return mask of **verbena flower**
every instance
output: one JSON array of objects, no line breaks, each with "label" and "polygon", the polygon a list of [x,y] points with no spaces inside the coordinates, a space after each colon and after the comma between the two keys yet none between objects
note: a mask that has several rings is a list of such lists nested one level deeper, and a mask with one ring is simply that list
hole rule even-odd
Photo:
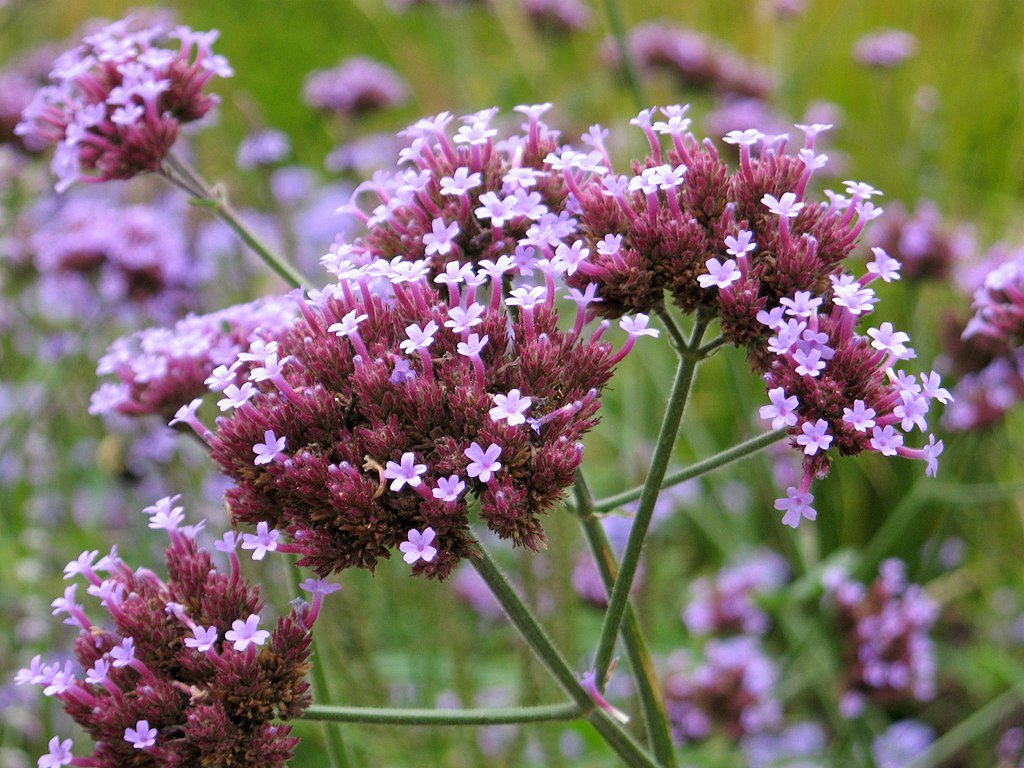
[{"label": "verbena flower", "polygon": [[542,31],[560,34],[569,34],[587,29],[591,23],[591,9],[581,0],[520,0],[523,10],[534,25]]},{"label": "verbena flower", "polygon": [[905,719],[894,723],[873,740],[871,747],[872,756],[878,768],[901,768],[924,756],[936,737],[935,729],[917,720]]},{"label": "verbena flower", "polygon": [[452,261],[452,280],[438,292],[426,262],[382,261],[339,269],[339,281],[307,299],[295,294],[303,318],[291,329],[240,354],[228,367],[260,392],[220,418],[210,439],[212,457],[236,484],[226,496],[236,521],[268,524],[290,536],[279,550],[297,553],[321,575],[352,566],[371,568],[400,548],[416,574],[443,577],[473,549],[467,525],[470,505],[479,504],[481,517],[498,535],[535,549],[545,540],[540,518],[571,485],[582,457],[581,436],[593,425],[600,391],[628,346],[618,352],[602,340],[603,326],[590,336],[584,329],[590,312],[584,307],[571,331],[559,330],[554,285],[504,296],[501,278]]},{"label": "verbena flower", "polygon": [[370,58],[358,56],[345,59],[334,68],[313,72],[307,77],[303,90],[304,101],[311,107],[333,113],[353,116],[372,111],[400,105],[408,99],[408,87],[403,79],[391,68]]},{"label": "verbena flower", "polygon": [[237,165],[244,170],[251,170],[263,167],[273,167],[285,161],[291,153],[291,142],[287,135],[280,131],[273,129],[262,129],[249,134],[239,145],[236,156]]},{"label": "verbena flower", "polygon": [[203,118],[217,103],[216,97],[203,91],[213,76],[228,77],[233,73],[225,59],[211,51],[218,32],[195,32],[184,26],[168,31],[159,25],[135,30],[127,18],[87,36],[82,44],[59,57],[50,74],[52,84],[40,89],[24,112],[17,134],[57,146],[51,168],[59,180],[56,187],[60,192],[77,181],[99,182],[115,179],[126,179],[145,172],[158,170],[175,141],[182,125]]},{"label": "verbena flower", "polygon": [[857,328],[878,302],[872,284],[897,280],[899,263],[877,247],[865,274],[859,278],[845,269],[865,225],[883,212],[871,201],[881,193],[863,182],[843,181],[845,194],[829,193],[828,202],[811,200],[810,181],[828,159],[815,151],[817,137],[831,126],[819,124],[797,126],[806,137],[798,153],[787,153],[788,136],[767,136],[755,129],[730,132],[724,140],[739,148],[739,167],[731,171],[708,140],[700,144],[690,131],[685,106],[674,105],[659,111],[644,110],[632,121],[648,138],[651,153],[627,175],[616,175],[607,161],[602,169],[582,176],[562,162],[548,163],[564,177],[579,219],[580,254],[586,252],[567,279],[571,286],[597,285],[595,312],[607,317],[659,311],[667,294],[680,310],[718,318],[723,337],[746,350],[755,372],[765,378],[772,403],[760,412],[775,428],[790,427],[793,446],[804,455],[804,475],[776,504],[788,526],[816,517],[810,487],[813,479],[827,474],[832,456],[871,451],[925,460],[928,474],[934,474],[943,444],[930,435],[924,447],[914,448],[904,437],[915,429],[925,432],[932,400],[948,401],[948,392],[923,387],[917,380],[896,371],[897,364],[914,356],[908,337],[885,322],[861,335]]},{"label": "verbena flower", "polygon": [[700,578],[694,581],[690,590],[690,598],[683,610],[683,620],[691,635],[721,635],[735,633],[750,635],[764,635],[769,627],[768,615],[757,605],[756,595],[769,594],[782,586],[789,577],[789,570],[784,558],[769,550],[761,550],[747,555],[735,564],[721,569],[713,578]]},{"label": "verbena flower", "polygon": [[718,732],[734,740],[746,735],[773,730],[781,720],[781,704],[774,696],[778,675],[775,663],[763,652],[757,639],[745,635],[728,639],[710,641],[705,645],[703,662],[695,666],[682,655],[670,659],[672,669],[664,684],[666,706],[674,738],[680,742],[703,741]]},{"label": "verbena flower", "polygon": [[97,374],[116,376],[116,383],[103,383],[93,395],[90,412],[96,414],[120,413],[130,415],[158,414],[169,420],[179,407],[206,393],[209,389],[224,390],[229,386],[244,386],[245,375],[231,368],[240,352],[250,349],[254,341],[279,334],[294,321],[297,314],[293,302],[285,298],[271,297],[239,305],[206,315],[190,315],[169,328],[151,328],[117,340],[99,362]]},{"label": "verbena flower", "polygon": [[909,701],[927,701],[934,696],[936,663],[932,640],[929,633],[938,616],[938,606],[919,586],[907,583],[905,565],[895,558],[881,563],[878,579],[866,586],[837,571],[826,575],[826,589],[837,610],[846,672],[841,706],[846,717],[857,717],[868,701],[884,704]]},{"label": "verbena flower", "polygon": [[[720,41],[686,28],[671,26],[655,22],[645,22],[635,26],[628,32],[628,48],[634,61],[644,72],[663,71],[673,75],[684,88],[697,88],[725,94],[763,98],[769,95],[773,89],[772,78],[767,71],[745,60]],[[610,63],[620,63],[617,41],[610,39],[604,45],[603,58]]]},{"label": "verbena flower", "polygon": [[327,587],[316,590],[313,607],[297,600],[289,612],[264,629],[259,628],[263,606],[259,589],[242,576],[233,543],[216,547],[228,553],[231,565],[226,573],[215,566],[211,554],[194,539],[203,524],[187,526],[174,497],[162,499],[146,510],[151,516],[150,527],[164,528],[172,540],[166,551],[167,579],[146,568],[132,569],[114,551],[101,558],[96,551],[84,553],[65,569],[66,578],[84,577],[89,598],[96,598],[107,614],[107,622],[94,622],[77,599],[76,582],[54,604],[54,613],[67,616],[66,623],[79,627],[74,662],[45,664],[39,657],[17,675],[16,682],[35,684],[60,702],[69,716],[89,734],[95,745],[91,756],[74,756],[72,740],[54,737],[40,766],[74,765],[116,768],[127,765],[179,766],[204,765],[244,768],[285,765],[298,741],[283,722],[300,716],[311,700],[304,677],[310,663],[311,629]]}]

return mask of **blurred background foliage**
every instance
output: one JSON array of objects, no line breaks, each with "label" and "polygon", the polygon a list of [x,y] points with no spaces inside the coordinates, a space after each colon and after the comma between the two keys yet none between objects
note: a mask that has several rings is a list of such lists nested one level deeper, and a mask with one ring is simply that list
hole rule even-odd
[{"label": "blurred background foliage", "polygon": [[[764,604],[774,622],[770,640],[784,674],[780,690],[788,720],[815,719],[826,724],[831,750],[822,765],[874,765],[869,745],[894,720],[911,716],[952,737],[923,765],[991,766],[1000,732],[1024,719],[1024,640],[1009,631],[1024,609],[1020,560],[1024,547],[1024,414],[1019,407],[991,429],[943,436],[947,446],[938,480],[926,480],[921,465],[869,456],[837,462],[830,478],[815,485],[820,519],[795,531],[782,527],[771,503],[778,491],[765,455],[726,469],[689,488],[649,544],[638,605],[658,656],[698,645],[678,619],[692,580],[755,547],[768,545],[787,557],[794,582]],[[197,137],[196,152],[206,176],[225,180],[237,202],[259,206],[264,182],[236,168],[236,147],[255,128],[274,127],[291,136],[295,161],[320,173],[328,152],[356,136],[399,129],[421,115],[552,100],[555,122],[571,139],[595,121],[614,127],[620,161],[641,149],[639,132],[624,130],[637,108],[619,72],[600,56],[609,32],[603,5],[593,5],[590,28],[567,36],[537,30],[515,0],[397,10],[378,0],[185,0],[162,4],[195,29],[221,29],[216,49],[230,60],[237,75],[217,88],[224,98],[219,123]],[[777,83],[770,107],[799,120],[812,102],[830,101],[842,118],[828,149],[841,156],[846,175],[885,190],[884,205],[930,198],[949,219],[974,226],[980,248],[999,241],[1020,243],[1024,198],[1024,4],[1018,0],[861,0],[855,3],[808,0],[804,13],[781,19],[768,2],[636,0],[622,3],[627,24],[658,19],[716,37],[745,58],[769,69]],[[37,450],[49,454],[46,476],[0,484],[0,595],[9,622],[0,637],[0,669],[7,675],[40,650],[67,642],[67,635],[46,615],[64,563],[82,550],[117,543],[138,562],[159,563],[160,541],[112,499],[140,484],[122,469],[123,440],[86,413],[96,354],[50,361],[19,355],[5,342],[2,378],[9,384],[43,381],[39,404],[14,403],[4,416],[0,459]],[[502,624],[469,611],[450,585],[409,579],[400,560],[370,575],[352,571],[319,629],[336,703],[432,706],[439,701],[506,703],[553,700],[558,693]],[[827,563],[850,562],[860,580],[870,580],[885,557],[900,557],[941,606],[939,696],[925,705],[870,710],[862,719],[844,720],[835,709],[840,654],[812,579]],[[611,760],[585,727],[555,725],[481,732],[352,727],[343,729],[358,766],[609,765]],[[648,345],[631,356],[615,379],[587,448],[591,484],[600,496],[639,484],[669,388],[673,361],[667,345]],[[702,368],[675,457],[680,467],[755,434],[764,392],[736,350],[724,350]],[[575,596],[569,577],[582,544],[572,517],[557,512],[548,525],[550,548],[538,556],[503,551],[569,657],[585,669],[601,616]],[[413,96],[406,105],[351,121],[329,120],[302,103],[305,76],[358,53],[386,63],[408,81]],[[143,4],[106,0],[33,0],[0,7],[0,64],[47,41],[64,41],[92,17],[116,18]],[[950,282],[885,285],[878,314],[910,332],[925,371],[939,352],[943,316],[968,312],[963,292]],[[12,694],[1,729],[4,765],[32,765],[61,716],[48,700],[26,703]],[[207,514],[215,528],[225,526],[198,454],[187,445],[173,464],[162,468],[194,517]],[[905,29],[918,39],[917,54],[895,70],[873,70],[857,65],[850,52],[860,36],[883,27]],[[649,103],[692,102],[698,135],[714,97],[661,77],[643,81]],[[746,764],[731,739],[718,737],[683,749],[683,763],[705,766]],[[319,726],[298,724],[303,741],[295,766],[321,766]],[[260,294],[273,282],[239,266],[234,299]],[[93,354],[118,334],[98,322],[77,328]],[[74,495],[76,512],[39,513],[43,492]],[[278,592],[280,561],[251,568],[272,593]],[[940,548],[951,539],[962,542],[965,555],[952,567],[941,563]]]}]

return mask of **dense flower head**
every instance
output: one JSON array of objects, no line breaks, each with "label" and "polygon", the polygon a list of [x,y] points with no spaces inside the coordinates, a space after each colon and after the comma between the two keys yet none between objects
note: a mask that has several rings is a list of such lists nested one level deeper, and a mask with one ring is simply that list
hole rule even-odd
[{"label": "dense flower head", "polygon": [[376,110],[397,106],[405,102],[408,97],[408,87],[403,79],[390,67],[367,57],[355,56],[344,60],[332,68],[311,73],[305,83],[303,91],[304,101],[311,107],[333,113],[352,116]]},{"label": "dense flower head", "polygon": [[827,764],[825,755],[828,744],[828,738],[823,727],[812,720],[793,724],[778,732],[755,733],[744,737],[741,741],[741,747],[748,762],[748,768],[824,768]]},{"label": "dense flower head", "polygon": [[250,349],[253,343],[279,334],[292,323],[297,315],[293,302],[283,297],[268,297],[205,315],[189,315],[170,328],[150,328],[116,340],[98,364],[98,375],[114,375],[118,381],[103,383],[93,395],[89,412],[97,414],[119,413],[129,415],[158,414],[169,420],[181,406],[206,393],[210,386],[223,390],[230,386],[245,387],[245,375],[233,367],[239,353]]},{"label": "dense flower head", "polygon": [[907,583],[905,563],[894,558],[881,563],[878,578],[867,587],[837,570],[826,575],[826,589],[837,610],[847,673],[842,708],[847,717],[857,716],[869,700],[884,704],[909,701],[927,701],[934,695],[936,662],[933,645],[929,633],[938,616],[938,605],[917,585]]},{"label": "dense flower head", "polygon": [[250,133],[239,145],[236,156],[237,165],[244,170],[251,170],[263,167],[273,167],[285,161],[290,154],[292,149],[290,140],[287,135],[280,131],[273,129],[262,129]]},{"label": "dense flower head", "polygon": [[1024,728],[1017,726],[1004,731],[999,739],[996,751],[998,762],[997,768],[1020,768],[1024,763]]},{"label": "dense flower head", "polygon": [[913,35],[905,31],[896,29],[888,29],[874,32],[863,36],[856,41],[853,50],[854,60],[867,67],[881,69],[892,69],[901,65],[916,54],[919,40]]},{"label": "dense flower head", "polygon": [[732,565],[721,569],[713,579],[704,577],[693,582],[689,601],[683,611],[683,619],[691,635],[717,635],[734,633],[763,635],[768,629],[768,616],[757,604],[756,599],[759,594],[769,594],[782,586],[789,577],[788,566],[783,558],[770,550],[762,550],[751,554]]},{"label": "dense flower head", "polygon": [[899,262],[877,247],[861,278],[845,270],[865,224],[883,212],[871,201],[881,193],[864,182],[844,181],[844,194],[829,192],[827,202],[811,200],[809,186],[814,173],[826,165],[827,157],[815,151],[816,137],[831,126],[819,124],[797,126],[806,137],[800,150],[788,153],[788,136],[767,136],[757,129],[730,132],[724,141],[739,147],[739,165],[732,173],[710,141],[699,143],[689,130],[685,105],[642,111],[632,122],[647,135],[651,154],[625,175],[617,175],[606,157],[602,167],[581,176],[563,163],[552,165],[552,172],[561,172],[571,196],[569,209],[578,211],[579,260],[566,280],[575,287],[597,285],[595,311],[607,317],[660,311],[668,294],[680,310],[718,319],[724,339],[746,349],[754,371],[765,378],[771,402],[760,413],[775,429],[790,428],[792,446],[803,454],[804,476],[776,505],[789,526],[815,517],[810,490],[812,479],[827,475],[832,454],[853,455],[866,450],[924,460],[933,475],[943,445],[930,436],[924,448],[911,448],[906,437],[915,429],[925,433],[931,401],[948,402],[951,398],[933,373],[918,380],[895,369],[898,362],[915,357],[907,335],[885,322],[861,335],[856,328],[878,301],[872,284],[899,279]]},{"label": "dense flower head", "polygon": [[285,765],[297,742],[283,721],[299,717],[311,700],[304,676],[310,664],[311,629],[324,594],[332,587],[315,589],[313,606],[297,600],[287,614],[260,630],[263,604],[259,589],[242,576],[233,546],[223,548],[231,562],[229,572],[221,571],[195,537],[204,524],[186,526],[176,497],[168,497],[147,508],[151,528],[163,528],[172,539],[166,551],[167,579],[146,568],[132,569],[114,551],[100,558],[98,551],[85,552],[65,568],[65,579],[84,578],[89,599],[96,598],[108,615],[106,622],[94,623],[78,599],[78,583],[74,583],[53,603],[54,613],[81,630],[74,644],[75,662],[45,664],[38,656],[15,677],[18,684],[36,684],[60,702],[69,715],[96,743],[91,757],[74,757],[72,740],[55,737],[39,765],[79,765],[106,768],[200,765],[245,768]]},{"label": "dense flower head", "polygon": [[49,44],[8,62],[0,73],[0,144],[14,142],[22,149],[32,152],[39,151],[45,145],[40,140],[27,137],[22,138],[16,135],[15,130],[25,108],[30,104],[38,89],[45,85],[53,60],[62,51],[56,50]]},{"label": "dense flower head", "polygon": [[880,768],[901,768],[924,756],[936,737],[935,729],[920,721],[908,719],[895,722],[873,740],[871,750],[874,763]]},{"label": "dense flower head", "polygon": [[68,295],[75,295],[78,284],[83,282],[91,287],[93,299],[114,312],[138,310],[160,321],[168,321],[183,314],[185,308],[194,302],[198,270],[183,236],[184,221],[178,212],[149,204],[122,206],[97,198],[77,197],[69,199],[54,212],[52,205],[42,205],[26,214],[25,225],[31,232],[23,246],[31,258],[33,266],[43,278],[59,285],[69,285]]},{"label": "dense flower head", "polygon": [[776,665],[764,652],[756,638],[741,635],[733,638],[709,641],[704,648],[705,661],[695,666],[682,654],[669,660],[672,668],[664,684],[666,706],[674,737],[680,742],[703,741],[718,732],[734,740],[746,735],[763,732],[776,727],[781,719],[781,705],[774,694],[778,676]]},{"label": "dense flower head", "polygon": [[[633,59],[644,72],[664,71],[674,76],[683,87],[708,90],[719,94],[763,98],[773,91],[772,78],[767,71],[745,60],[720,41],[690,29],[653,22],[645,22],[635,26],[629,31],[627,45]],[[616,41],[608,40],[604,47],[604,59],[615,64],[621,59]]]},{"label": "dense flower head", "polygon": [[987,274],[981,287],[974,293],[972,306],[974,314],[963,333],[965,340],[978,336],[985,336],[1005,343],[1012,348],[1024,344],[1024,248],[1016,252],[1016,257],[999,264]]},{"label": "dense flower head", "polygon": [[[551,104],[520,106],[515,110],[526,116],[522,131],[499,137],[499,129],[492,126],[498,110],[491,109],[464,116],[457,122],[449,112],[420,120],[401,133],[408,142],[399,155],[403,170],[376,172],[370,180],[358,186],[347,210],[365,223],[367,232],[350,243],[339,242],[322,262],[330,272],[352,260],[363,263],[375,258],[415,260],[427,258],[434,276],[444,272],[450,263],[486,266],[491,270],[530,275],[537,269],[554,279],[575,269],[575,263],[585,255],[575,241],[576,220],[566,208],[567,185],[548,166],[569,166],[577,176],[600,171],[603,162],[598,152],[577,152],[568,148],[559,155],[558,135],[540,119]],[[448,271],[446,280],[459,280],[459,275]]]},{"label": "dense flower head", "polygon": [[976,247],[972,230],[964,226],[952,226],[944,220],[937,206],[929,200],[921,200],[916,205],[913,212],[909,212],[897,203],[887,206],[886,214],[870,227],[867,239],[870,245],[881,247],[891,256],[901,262],[903,276],[908,279],[948,279],[956,267],[967,262],[973,255]]},{"label": "dense flower head", "polygon": [[606,325],[588,332],[589,309],[579,306],[576,323],[567,331],[559,329],[555,283],[506,289],[501,269],[455,262],[432,282],[427,260],[336,264],[340,281],[306,297],[295,293],[302,317],[291,329],[256,349],[238,354],[236,371],[253,386],[254,395],[226,409],[210,438],[212,458],[236,484],[226,496],[236,522],[268,522],[292,540],[280,549],[303,555],[301,562],[323,575],[352,566],[370,568],[399,548],[417,574],[443,578],[474,549],[468,526],[469,505],[479,503],[480,516],[497,535],[535,550],[545,541],[539,516],[553,506],[572,483],[582,458],[581,436],[594,424],[599,395],[617,362],[634,345],[632,335],[618,353],[602,338]]},{"label": "dense flower head", "polygon": [[217,104],[217,98],[203,91],[213,76],[226,77],[233,74],[225,59],[211,51],[218,32],[196,32],[182,25],[170,31],[159,25],[135,30],[127,18],[86,36],[82,44],[58,57],[50,74],[51,84],[39,90],[25,111],[16,132],[57,146],[51,168],[59,180],[56,188],[61,191],[76,181],[101,181],[130,178],[144,172],[158,170],[176,139],[182,125],[201,119]]}]

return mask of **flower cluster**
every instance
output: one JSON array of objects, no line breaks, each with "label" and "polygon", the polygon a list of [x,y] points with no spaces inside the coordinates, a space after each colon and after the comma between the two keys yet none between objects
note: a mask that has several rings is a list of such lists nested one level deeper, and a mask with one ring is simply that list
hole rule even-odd
[{"label": "flower cluster", "polygon": [[245,376],[234,366],[238,354],[265,338],[279,334],[291,324],[297,315],[293,302],[283,297],[269,297],[204,315],[189,315],[170,328],[150,328],[115,341],[98,363],[97,374],[116,376],[119,381],[103,383],[93,395],[89,413],[100,414],[119,413],[129,415],[158,414],[170,419],[183,403],[190,403],[205,392],[212,383],[228,395],[245,383]]},{"label": "flower cluster", "polygon": [[[675,77],[682,87],[713,91],[718,94],[764,98],[772,92],[774,85],[768,72],[742,58],[719,41],[691,30],[653,22],[646,22],[635,26],[629,31],[627,45],[632,58],[644,72],[665,71]],[[604,59],[610,63],[617,63],[621,60],[616,40],[608,40],[604,47]]]},{"label": "flower cluster", "polygon": [[[16,133],[58,146],[51,166],[58,179],[57,190],[63,190],[75,182],[126,179],[147,171],[157,171],[174,143],[182,125],[202,118],[216,105],[217,99],[203,90],[213,76],[228,77],[233,73],[225,59],[210,50],[218,32],[196,32],[180,25],[169,33],[159,25],[133,31],[128,20],[123,20],[85,37],[83,44],[61,55],[51,72],[52,84],[40,89],[26,110]],[[167,47],[156,44],[167,40]]]},{"label": "flower cluster", "polygon": [[408,87],[402,78],[392,69],[374,60],[364,57],[350,57],[332,68],[311,73],[305,83],[303,92],[305,103],[313,108],[341,115],[355,116],[364,113],[400,105],[408,99]]},{"label": "flower cluster", "polygon": [[986,336],[1015,348],[1024,343],[1024,249],[1016,253],[1016,257],[1008,260],[992,269],[986,276],[982,285],[974,294],[973,303],[974,314],[964,331],[964,339],[970,339],[976,336]]},{"label": "flower cluster", "polygon": [[42,146],[41,142],[27,137],[23,139],[14,132],[21,119],[22,113],[31,102],[37,90],[46,83],[48,73],[54,59],[60,52],[47,45],[6,63],[5,69],[0,70],[0,142],[5,144],[13,142],[22,149],[31,152],[38,151]]},{"label": "flower cluster", "polygon": [[[365,222],[367,233],[350,244],[343,243],[333,248],[333,260],[428,259],[434,275],[442,273],[449,262],[475,263],[493,262],[503,256],[513,259],[513,273],[532,274],[535,267],[555,279],[572,270],[586,252],[570,241],[578,223],[565,208],[567,189],[559,175],[546,167],[545,157],[557,157],[558,137],[540,118],[552,105],[517,106],[516,111],[528,116],[522,132],[498,140],[498,129],[491,126],[498,110],[491,109],[465,116],[452,137],[449,127],[455,118],[448,112],[419,121],[403,132],[409,144],[399,153],[400,161],[413,167],[395,172],[380,172],[358,187],[347,210]],[[357,205],[361,197],[373,194],[379,201],[368,214]],[[603,169],[601,157],[595,153],[587,157],[594,170]],[[325,266],[333,272],[332,259],[325,257]],[[558,272],[555,263],[565,266]]]},{"label": "flower cluster", "polygon": [[705,647],[705,662],[693,668],[682,656],[670,660],[674,668],[664,683],[666,705],[674,737],[682,742],[704,740],[717,731],[732,739],[774,728],[781,720],[781,704],[774,696],[778,674],[775,664],[764,653],[756,639],[748,636],[738,636],[733,638],[709,641]]},{"label": "flower cluster", "polygon": [[713,579],[705,577],[693,582],[689,601],[683,612],[683,620],[691,635],[715,635],[735,633],[764,635],[768,629],[768,617],[756,602],[757,595],[771,593],[783,585],[789,577],[789,569],[784,559],[775,552],[764,550],[752,554],[735,565],[721,569]]},{"label": "flower cluster", "polygon": [[871,33],[857,40],[853,49],[853,58],[860,64],[866,67],[878,69],[892,69],[898,67],[914,56],[917,52],[918,42],[915,36],[905,31],[896,29],[888,29]]},{"label": "flower cluster", "polygon": [[911,214],[897,204],[888,206],[886,215],[870,228],[868,238],[870,245],[880,247],[902,263],[902,275],[908,279],[928,279],[945,280],[949,278],[956,267],[968,260],[975,250],[974,234],[965,226],[954,228],[945,223],[936,205],[929,200],[921,200]]},{"label": "flower cluster", "polygon": [[838,612],[840,633],[844,641],[847,678],[841,706],[847,718],[858,716],[870,699],[883,704],[911,700],[926,701],[934,695],[936,661],[929,633],[938,616],[938,606],[919,586],[907,583],[905,566],[900,560],[890,559],[881,564],[878,578],[869,587],[854,581],[838,570],[827,575],[826,586]]},{"label": "flower cluster", "polygon": [[655,333],[641,316],[622,321],[631,336],[618,353],[602,339],[606,326],[586,332],[591,297],[569,291],[578,304],[576,321],[568,331],[559,330],[555,282],[503,290],[515,260],[506,256],[474,266],[453,261],[431,281],[428,261],[333,262],[340,281],[306,298],[296,295],[303,316],[292,329],[272,341],[255,343],[228,368],[248,380],[220,402],[223,412],[212,435],[196,420],[188,422],[210,442],[212,458],[236,484],[226,496],[235,521],[253,523],[265,521],[289,534],[288,549],[322,575],[353,566],[372,568],[399,546],[416,573],[445,578],[461,558],[474,552],[467,519],[472,499],[479,503],[481,517],[493,531],[519,545],[537,549],[545,539],[539,516],[554,505],[573,481],[582,457],[581,436],[593,425],[599,396],[617,362],[631,349],[637,336]]},{"label": "flower cluster", "polygon": [[[932,475],[943,446],[932,435],[922,449],[905,445],[905,432],[928,429],[926,417],[933,399],[946,404],[951,398],[935,372],[916,378],[894,370],[897,362],[915,357],[907,336],[885,321],[862,337],[855,328],[878,302],[870,283],[898,279],[900,263],[876,247],[866,273],[859,278],[843,269],[865,224],[883,212],[870,201],[880,193],[867,183],[845,181],[845,195],[830,192],[828,202],[811,202],[807,192],[814,172],[827,164],[827,156],[815,152],[815,139],[828,125],[799,126],[807,138],[797,154],[787,154],[788,136],[767,136],[754,129],[730,132],[724,140],[740,147],[739,167],[731,173],[710,142],[699,143],[690,132],[686,106],[670,106],[660,111],[643,110],[633,122],[647,135],[652,153],[627,176],[612,173],[596,128],[589,135],[604,163],[596,168],[588,155],[566,151],[546,162],[561,172],[579,210],[580,253],[587,252],[569,279],[570,286],[597,285],[597,312],[607,317],[661,310],[666,291],[681,310],[718,318],[724,339],[746,349],[753,367],[767,382],[770,403],[759,412],[776,429],[789,428],[793,446],[803,454],[804,475],[776,504],[788,526],[816,517],[809,488],[814,478],[828,474],[831,450],[845,456],[870,451],[925,460]],[[671,139],[671,150],[663,151],[662,136]]]},{"label": "flower cluster", "polygon": [[72,198],[55,211],[52,205],[43,205],[29,212],[24,223],[31,232],[23,246],[41,277],[56,284],[50,291],[60,291],[69,301],[78,296],[89,297],[88,305],[79,308],[85,315],[94,310],[98,293],[103,304],[115,311],[140,308],[156,319],[166,321],[180,316],[188,305],[193,303],[198,271],[182,234],[184,223],[178,212],[154,205],[143,204],[122,206],[100,199]]},{"label": "flower cluster", "polygon": [[109,625],[93,623],[77,599],[78,584],[73,584],[53,603],[54,615],[66,615],[65,622],[80,629],[73,662],[45,664],[38,656],[17,675],[16,683],[40,685],[47,696],[53,696],[96,743],[92,757],[73,757],[71,740],[54,737],[39,766],[79,765],[96,767],[214,765],[232,768],[285,765],[298,741],[281,721],[299,717],[311,699],[304,676],[309,666],[311,631],[325,594],[338,587],[311,580],[303,586],[315,594],[312,606],[299,601],[269,629],[259,629],[263,604],[258,587],[248,583],[239,570],[236,535],[229,533],[215,545],[231,559],[230,572],[221,572],[194,538],[203,525],[185,526],[183,511],[170,496],[147,508],[151,528],[166,530],[172,540],[166,551],[167,580],[147,568],[132,570],[114,551],[101,558],[96,551],[85,552],[65,568],[65,578],[84,577],[89,595],[97,598],[109,615]]}]

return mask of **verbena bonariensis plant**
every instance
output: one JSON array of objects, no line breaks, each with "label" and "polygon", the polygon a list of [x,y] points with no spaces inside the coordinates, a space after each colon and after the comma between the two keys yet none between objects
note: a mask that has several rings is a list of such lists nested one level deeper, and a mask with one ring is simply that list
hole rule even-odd
[{"label": "verbena bonariensis plant", "polygon": [[[271,323],[260,320],[259,307],[241,311],[235,332],[229,316],[191,319],[174,332],[151,332],[115,347],[101,368],[122,380],[94,400],[96,410],[175,413],[173,421],[191,427],[235,484],[226,497],[235,522],[256,524],[252,548],[296,554],[322,576],[354,565],[369,568],[398,550],[417,575],[445,578],[460,560],[468,560],[569,699],[563,703],[502,709],[421,711],[312,705],[303,715],[321,720],[459,725],[586,719],[628,766],[676,766],[670,719],[629,594],[662,486],[702,475],[787,437],[803,459],[802,478],[776,505],[789,526],[814,517],[809,484],[827,473],[832,457],[868,451],[924,459],[933,474],[943,445],[932,437],[922,449],[904,446],[905,433],[926,429],[930,402],[950,399],[935,373],[915,378],[896,370],[896,363],[913,357],[908,337],[885,322],[861,335],[856,328],[877,302],[871,283],[896,279],[900,264],[879,248],[859,279],[848,268],[864,223],[880,214],[872,186],[852,181],[825,202],[812,197],[811,177],[828,159],[815,151],[815,137],[828,126],[802,126],[806,142],[791,154],[787,137],[735,130],[725,140],[739,146],[739,168],[729,168],[711,144],[691,135],[685,106],[642,111],[633,122],[649,139],[651,153],[618,175],[604,143],[607,132],[595,125],[583,138],[585,148],[566,146],[541,119],[550,104],[517,107],[526,118],[520,131],[500,137],[494,109],[456,119],[445,112],[407,129],[400,170],[376,174],[344,209],[362,219],[366,231],[351,243],[339,242],[323,260],[336,279],[321,290],[295,290],[293,321],[270,300]],[[568,489],[609,596],[591,670],[581,673],[561,653],[470,527],[474,516],[512,543],[534,549],[546,542],[540,517],[560,503]],[[639,336],[660,336],[648,323],[657,314],[679,360],[664,418],[643,486],[603,499],[592,498],[582,474],[582,436],[594,423],[602,390]],[[740,347],[768,388],[769,403],[759,413],[774,429],[678,472],[667,471],[696,367],[726,343]],[[168,142],[155,162],[117,165],[118,173],[157,171],[218,214],[296,289],[303,278],[252,234],[200,175],[172,154]],[[619,635],[636,680],[649,744],[639,745],[604,695]],[[753,653],[743,641],[726,641],[719,662],[740,676],[735,691],[760,701],[748,722],[772,720],[771,670],[755,670],[750,681],[735,659]],[[619,563],[596,515],[638,501]],[[171,747],[147,713],[123,731],[130,748],[158,752]],[[221,415],[210,428],[200,417],[199,381],[220,394]],[[717,692],[683,686],[675,723],[704,697],[725,701]],[[127,37],[143,69],[170,66],[166,54],[143,58],[144,44]],[[629,336],[620,349],[604,339],[613,318]],[[56,766],[71,762],[59,740],[44,761]],[[232,607],[234,637],[257,631]],[[687,339],[671,306],[695,317]],[[368,214],[358,205],[367,192],[379,198]],[[342,766],[345,752],[332,740],[331,762]],[[576,306],[562,322],[560,306],[567,297]],[[722,335],[707,342],[704,334],[716,322]],[[152,76],[132,67],[144,85]]]},{"label": "verbena bonariensis plant", "polygon": [[109,614],[108,624],[94,623],[77,599],[77,582],[53,602],[53,613],[80,630],[74,644],[76,662],[45,664],[38,655],[16,678],[16,684],[35,684],[60,701],[68,713],[96,742],[91,757],[73,757],[71,740],[54,737],[38,765],[119,768],[126,766],[284,766],[298,741],[281,721],[299,717],[311,700],[305,676],[310,664],[311,631],[325,595],[339,587],[311,579],[302,586],[313,594],[312,606],[299,600],[270,630],[259,628],[263,606],[259,588],[242,577],[237,549],[239,544],[260,559],[275,547],[274,539],[260,534],[226,534],[214,546],[229,559],[229,571],[221,572],[196,538],[205,524],[186,526],[176,497],[165,497],[146,509],[150,528],[166,530],[172,541],[166,551],[167,580],[146,568],[131,569],[115,550],[102,558],[97,551],[84,552],[65,567],[65,578],[84,577],[88,592]]}]

